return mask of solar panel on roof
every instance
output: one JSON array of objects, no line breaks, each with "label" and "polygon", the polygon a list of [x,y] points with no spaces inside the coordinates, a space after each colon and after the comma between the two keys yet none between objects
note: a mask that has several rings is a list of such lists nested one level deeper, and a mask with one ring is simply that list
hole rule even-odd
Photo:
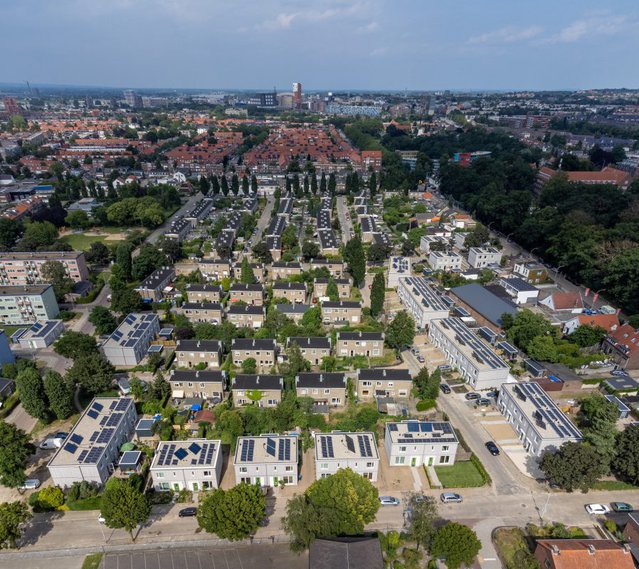
[{"label": "solar panel on roof", "polygon": [[100,431],[94,431],[90,437],[90,442],[95,442],[98,437],[100,433]]},{"label": "solar panel on roof", "polygon": [[104,406],[98,402],[94,402],[94,403],[92,406],[92,408],[99,412],[100,410],[101,412]]},{"label": "solar panel on roof", "polygon": [[89,452],[89,451],[85,449],[86,450],[82,450],[78,458],[78,462],[83,462]]},{"label": "solar panel on roof", "polygon": [[83,436],[75,433],[70,436],[70,440],[74,443],[79,444],[81,444],[83,440]]},{"label": "solar panel on roof", "polygon": [[96,411],[91,409],[87,413],[87,415],[93,419],[97,419],[99,416],[99,415]]},{"label": "solar panel on roof", "polygon": [[130,400],[128,399],[120,399],[116,408],[117,411],[124,411],[128,408]]},{"label": "solar panel on roof", "polygon": [[31,331],[33,332],[37,332],[41,329],[43,325],[41,323],[37,322],[31,327]]},{"label": "solar panel on roof", "polygon": [[72,454],[76,452],[77,448],[78,447],[74,444],[72,443],[68,443],[64,446],[64,450]]},{"label": "solar panel on roof", "polygon": [[188,454],[188,453],[185,449],[181,448],[176,451],[175,451],[174,455],[181,460],[185,458]]},{"label": "solar panel on roof", "polygon": [[419,424],[416,422],[409,422],[407,425],[407,431],[410,432],[419,432]]},{"label": "solar panel on roof", "polygon": [[131,315],[129,315],[125,318],[125,322],[128,324],[132,324],[135,320],[136,319],[135,316]]},{"label": "solar panel on roof", "polygon": [[275,457],[275,442],[272,438],[267,438],[266,451],[268,455]]},{"label": "solar panel on roof", "polygon": [[389,424],[388,427],[390,431],[398,431],[398,428],[396,424]]},{"label": "solar panel on roof", "polygon": [[112,410],[117,406],[118,402],[117,400],[113,400],[110,404],[109,408]]},{"label": "solar panel on roof", "polygon": [[253,440],[249,440],[248,443],[247,461],[251,462],[253,461],[254,453],[254,447],[255,441]]},{"label": "solar panel on roof", "polygon": [[347,448],[350,452],[355,453],[355,449],[354,442],[351,436],[345,435],[345,440]]},{"label": "solar panel on roof", "polygon": [[198,454],[202,449],[202,447],[196,443],[194,441],[188,448],[189,451],[194,454]]}]

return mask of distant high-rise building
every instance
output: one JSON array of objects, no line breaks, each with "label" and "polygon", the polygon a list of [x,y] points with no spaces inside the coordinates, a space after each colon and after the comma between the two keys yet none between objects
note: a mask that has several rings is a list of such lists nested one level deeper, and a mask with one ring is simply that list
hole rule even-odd
[{"label": "distant high-rise building", "polygon": [[294,107],[298,108],[301,106],[302,100],[302,84],[298,82],[294,82],[293,85],[293,103]]},{"label": "distant high-rise building", "polygon": [[126,104],[134,108],[142,106],[142,97],[132,90],[124,90],[123,94]]},{"label": "distant high-rise building", "polygon": [[22,111],[16,100],[12,97],[4,97],[3,101],[5,113],[8,118],[15,115],[22,115]]}]

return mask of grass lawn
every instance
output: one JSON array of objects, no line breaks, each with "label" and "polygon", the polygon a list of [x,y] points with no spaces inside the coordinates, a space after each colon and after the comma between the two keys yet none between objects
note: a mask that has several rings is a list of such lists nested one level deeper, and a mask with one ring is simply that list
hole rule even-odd
[{"label": "grass lawn", "polygon": [[75,501],[68,501],[66,505],[68,506],[69,510],[76,511],[81,511],[100,510],[101,506],[101,497],[100,495],[92,497],[83,499]]},{"label": "grass lawn", "polygon": [[9,340],[11,336],[16,331],[21,328],[27,328],[31,325],[25,324],[23,325],[12,325],[2,326],[1,325],[0,330],[4,330],[5,334]]},{"label": "grass lawn", "polygon": [[500,558],[507,569],[516,569],[524,565],[525,560],[531,558],[532,554],[530,551],[523,532],[520,528],[500,528],[495,531],[493,538],[494,543]]},{"label": "grass lawn", "polygon": [[82,565],[82,569],[98,569],[100,566],[103,557],[103,553],[95,553],[86,556]]},{"label": "grass lawn", "polygon": [[476,465],[469,461],[460,461],[451,466],[435,466],[434,468],[443,488],[455,488],[480,487],[485,484],[484,478]]},{"label": "grass lawn", "polygon": [[87,251],[90,247],[92,243],[97,242],[104,242],[107,236],[88,236],[79,232],[78,234],[73,234],[67,235],[62,239],[65,241],[75,250],[82,251]]},{"label": "grass lawn", "polygon": [[595,483],[592,487],[593,490],[604,490],[608,491],[625,490],[637,490],[639,487],[622,481],[616,480],[604,480]]}]

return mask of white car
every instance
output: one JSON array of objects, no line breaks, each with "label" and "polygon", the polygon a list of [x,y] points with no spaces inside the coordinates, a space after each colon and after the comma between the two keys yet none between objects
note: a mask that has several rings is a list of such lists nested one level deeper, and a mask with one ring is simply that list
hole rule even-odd
[{"label": "white car", "polygon": [[609,507],[602,504],[594,503],[585,505],[585,508],[588,513],[592,515],[605,515],[611,511]]}]

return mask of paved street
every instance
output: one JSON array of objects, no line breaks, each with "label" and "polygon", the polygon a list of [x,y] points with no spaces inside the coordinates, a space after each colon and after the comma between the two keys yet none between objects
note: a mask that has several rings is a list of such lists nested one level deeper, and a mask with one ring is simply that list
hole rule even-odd
[{"label": "paved street", "polygon": [[267,202],[262,213],[259,218],[256,227],[257,231],[255,235],[252,239],[252,244],[254,245],[258,243],[262,240],[262,236],[270,221],[274,205],[274,200],[273,196],[266,196]]},{"label": "paved street", "polygon": [[346,214],[348,211],[347,200],[346,196],[336,196],[336,206],[338,218],[340,224],[342,241],[344,245],[350,240],[350,236],[353,229],[352,220],[346,218]]},{"label": "paved street", "polygon": [[[155,230],[147,237],[146,242],[153,244],[166,232],[166,230],[170,225],[172,221],[181,215],[192,209],[195,204],[205,196],[199,192],[194,195],[195,196],[190,197],[184,205],[177,211],[161,226]],[[134,257],[139,248],[133,253]]]}]

